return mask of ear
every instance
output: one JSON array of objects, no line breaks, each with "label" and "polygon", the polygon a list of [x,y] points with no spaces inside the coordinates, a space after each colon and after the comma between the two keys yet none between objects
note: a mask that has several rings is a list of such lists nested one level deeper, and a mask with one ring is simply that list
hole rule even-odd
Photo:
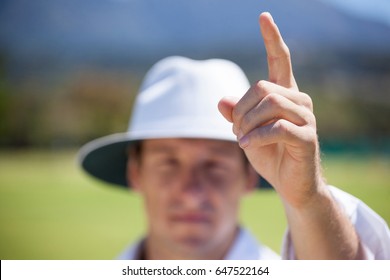
[{"label": "ear", "polygon": [[140,186],[140,168],[138,160],[137,160],[132,157],[130,157],[127,162],[126,173],[127,184],[130,189],[137,192],[140,192],[141,187]]},{"label": "ear", "polygon": [[259,176],[252,166],[249,163],[247,167],[247,185],[245,190],[245,194],[248,194],[254,191],[256,188],[258,184],[259,180]]}]

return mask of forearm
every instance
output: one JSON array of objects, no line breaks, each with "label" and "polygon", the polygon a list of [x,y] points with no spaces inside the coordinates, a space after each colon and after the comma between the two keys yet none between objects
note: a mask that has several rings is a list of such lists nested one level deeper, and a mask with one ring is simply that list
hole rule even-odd
[{"label": "forearm", "polygon": [[333,198],[326,186],[324,186],[311,198],[309,202],[300,207],[296,206],[293,207],[284,201],[283,202],[288,222],[292,243],[294,248],[295,256],[299,259],[359,259],[364,257],[359,243],[359,239],[353,226],[346,215]]}]

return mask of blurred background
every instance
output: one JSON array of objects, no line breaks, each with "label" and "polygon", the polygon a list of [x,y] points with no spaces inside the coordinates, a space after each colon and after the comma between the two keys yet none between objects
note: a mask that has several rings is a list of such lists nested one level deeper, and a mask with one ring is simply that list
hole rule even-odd
[{"label": "blurred background", "polygon": [[[157,60],[170,55],[184,55],[195,59],[222,58],[232,60],[242,67],[252,82],[267,78],[266,56],[258,25],[258,15],[265,10],[271,12],[291,50],[294,70],[301,91],[308,93],[313,100],[322,152],[324,171],[328,182],[360,197],[390,224],[390,2],[386,0],[272,0],[206,0],[189,1],[171,0],[34,0],[2,0],[0,4],[0,259],[114,259],[125,246],[140,237],[146,228],[140,199],[136,194],[103,184],[82,173],[77,166],[77,149],[86,142],[105,135],[126,130],[133,100],[144,74]],[[269,190],[261,190],[243,202],[241,221],[264,243],[279,251],[286,224],[281,206],[275,193]]]}]

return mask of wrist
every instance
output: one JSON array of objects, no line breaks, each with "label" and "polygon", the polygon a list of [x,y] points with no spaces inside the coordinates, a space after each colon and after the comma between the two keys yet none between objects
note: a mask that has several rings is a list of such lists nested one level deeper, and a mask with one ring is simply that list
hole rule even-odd
[{"label": "wrist", "polygon": [[323,179],[319,179],[315,185],[309,189],[303,192],[296,198],[291,200],[287,200],[282,198],[282,202],[286,210],[287,214],[291,213],[302,214],[308,214],[312,215],[318,211],[323,212],[320,210],[325,210],[331,204],[333,204],[333,198],[326,183]]}]

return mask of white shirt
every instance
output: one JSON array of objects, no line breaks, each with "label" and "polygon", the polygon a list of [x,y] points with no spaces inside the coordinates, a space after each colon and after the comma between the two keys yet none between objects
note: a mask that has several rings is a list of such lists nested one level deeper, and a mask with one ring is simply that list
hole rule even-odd
[{"label": "white shirt", "polygon": [[[240,260],[273,259],[280,259],[279,255],[269,248],[257,242],[255,238],[246,230],[241,227],[236,237],[231,248],[225,257],[226,260]],[[133,260],[138,259],[141,254],[140,250],[142,249],[143,240],[141,240],[126,249],[118,258],[120,260]]]},{"label": "white shirt", "polygon": [[[390,231],[385,221],[376,213],[360,200],[353,196],[334,187],[330,186],[331,193],[342,208],[353,224],[358,235],[364,251],[366,259],[390,259]],[[266,246],[260,243],[246,230],[241,228],[235,239],[231,248],[225,257],[226,260],[259,260],[280,259],[280,256]],[[143,240],[141,240],[126,249],[119,257],[120,260],[138,259]],[[282,259],[295,259],[295,255],[290,236],[288,230],[284,237],[282,248]]]}]

